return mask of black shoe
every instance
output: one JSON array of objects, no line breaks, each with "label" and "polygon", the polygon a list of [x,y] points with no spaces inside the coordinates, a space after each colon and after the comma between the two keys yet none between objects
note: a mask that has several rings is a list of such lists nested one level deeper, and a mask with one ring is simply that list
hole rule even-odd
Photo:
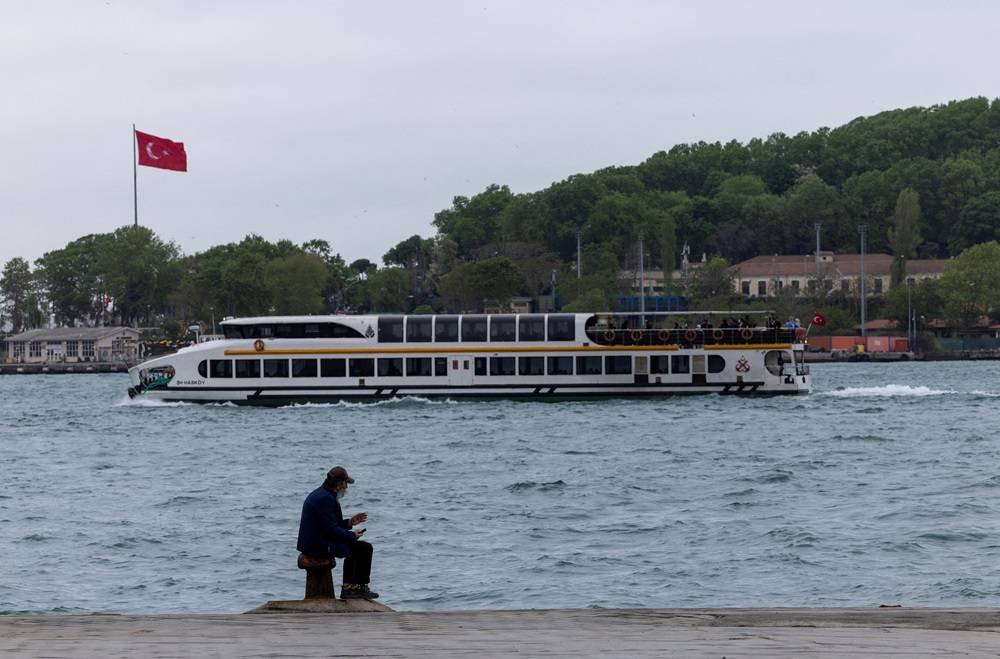
[{"label": "black shoe", "polygon": [[362,599],[373,600],[378,598],[379,594],[370,590],[367,586],[359,586],[354,588],[346,589],[342,587],[341,594],[341,600],[354,599]]}]

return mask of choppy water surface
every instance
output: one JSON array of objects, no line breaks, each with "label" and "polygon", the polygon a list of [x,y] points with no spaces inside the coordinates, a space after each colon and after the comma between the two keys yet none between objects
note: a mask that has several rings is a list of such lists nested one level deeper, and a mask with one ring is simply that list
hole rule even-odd
[{"label": "choppy water surface", "polygon": [[345,503],[345,512],[369,511],[368,539],[376,545],[373,587],[395,608],[415,610],[470,608],[903,605],[996,606],[1000,603],[1000,384],[995,363],[815,365],[816,393],[794,398],[681,397],[661,400],[540,403],[402,401],[263,409],[217,406],[132,404],[125,399],[126,377],[114,375],[0,376],[0,612],[202,612],[246,610],[268,599],[301,598],[303,575],[295,567],[295,539],[301,501],[333,464],[344,463],[357,480]]}]

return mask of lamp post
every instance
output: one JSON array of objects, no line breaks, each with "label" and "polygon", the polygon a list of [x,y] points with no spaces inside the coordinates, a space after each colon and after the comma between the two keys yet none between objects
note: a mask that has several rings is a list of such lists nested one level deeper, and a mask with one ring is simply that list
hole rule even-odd
[{"label": "lamp post", "polygon": [[907,341],[908,349],[913,352],[914,330],[913,326],[912,295],[911,287],[913,283],[913,278],[908,276],[906,280],[907,288],[907,305],[908,309],[907,318]]},{"label": "lamp post", "polygon": [[867,226],[863,224],[858,227],[860,235],[860,303],[861,332],[866,351],[867,350],[866,309],[865,271],[864,266],[865,247],[867,230]]}]

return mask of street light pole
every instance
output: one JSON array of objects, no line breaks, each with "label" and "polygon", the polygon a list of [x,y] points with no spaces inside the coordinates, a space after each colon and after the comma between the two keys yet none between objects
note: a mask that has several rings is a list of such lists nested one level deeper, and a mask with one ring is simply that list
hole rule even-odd
[{"label": "street light pole", "polygon": [[864,261],[867,226],[863,224],[858,227],[860,235],[860,303],[861,331],[866,351],[867,349],[866,313],[866,298]]},{"label": "street light pole", "polygon": [[907,277],[906,281],[907,287],[907,303],[908,307],[907,322],[907,346],[909,351],[913,352],[913,323],[911,286],[913,281],[912,277]]}]

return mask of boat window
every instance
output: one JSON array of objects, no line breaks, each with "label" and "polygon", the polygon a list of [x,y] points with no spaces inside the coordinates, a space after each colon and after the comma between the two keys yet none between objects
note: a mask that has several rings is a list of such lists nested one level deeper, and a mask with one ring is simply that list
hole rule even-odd
[{"label": "boat window", "polygon": [[605,356],[605,372],[608,374],[630,374],[632,371],[632,358],[628,355],[618,355],[614,356]]},{"label": "boat window", "polygon": [[321,373],[322,377],[346,377],[346,360],[342,358],[331,358],[329,359],[321,359],[320,363]]},{"label": "boat window", "polygon": [[602,360],[600,356],[580,356],[576,358],[576,371],[578,375],[598,375],[602,374]]},{"label": "boat window", "polygon": [[406,376],[432,376],[431,368],[432,362],[431,358],[406,358]]},{"label": "boat window", "polygon": [[380,358],[377,360],[378,368],[378,375],[381,377],[398,377],[403,375],[403,358]]},{"label": "boat window", "polygon": [[334,322],[314,322],[310,323],[255,324],[251,325],[223,325],[223,332],[226,338],[245,339],[272,338],[364,338],[360,331],[348,326]]},{"label": "boat window", "polygon": [[260,359],[239,359],[235,361],[235,376],[238,378],[260,378]]},{"label": "boat window", "polygon": [[461,340],[464,342],[483,342],[487,340],[487,316],[463,316],[461,319]]},{"label": "boat window", "polygon": [[516,340],[516,316],[490,316],[490,340],[498,342],[507,342]]},{"label": "boat window", "polygon": [[690,373],[690,359],[688,355],[673,355],[671,358],[671,372],[675,374],[683,374]]},{"label": "boat window", "polygon": [[490,359],[490,375],[495,376],[510,376],[515,375],[515,357],[494,357]]},{"label": "boat window", "polygon": [[708,355],[708,373],[720,373],[725,369],[726,363],[724,357],[717,355]]},{"label": "boat window", "polygon": [[548,318],[548,341],[574,341],[576,337],[575,334],[575,316],[571,315],[550,315]]},{"label": "boat window", "polygon": [[210,360],[210,376],[213,378],[232,378],[232,360]]},{"label": "boat window", "polygon": [[485,376],[487,373],[487,358],[483,357],[475,357],[475,375],[480,376]]},{"label": "boat window", "polygon": [[350,377],[357,377],[361,378],[374,376],[374,359],[370,358],[353,358],[349,360],[349,373]]},{"label": "boat window", "polygon": [[399,343],[403,342],[403,316],[385,316],[378,318],[378,343]]},{"label": "boat window", "polygon": [[519,357],[519,375],[544,375],[545,357]]},{"label": "boat window", "polygon": [[207,372],[208,374],[207,367],[207,360],[203,360],[198,363],[197,370],[198,374],[203,378],[208,378]]},{"label": "boat window", "polygon": [[548,357],[548,375],[573,375],[573,357],[564,356],[560,357]]},{"label": "boat window", "polygon": [[435,328],[435,342],[457,342],[459,339],[459,319],[455,316],[437,316],[434,322]]},{"label": "boat window", "polygon": [[706,373],[706,355],[702,354],[694,354],[691,359],[691,364],[692,372],[696,374],[702,374]]},{"label": "boat window", "polygon": [[544,316],[538,315],[528,315],[518,317],[518,341],[544,341],[545,337],[545,327]]},{"label": "boat window", "polygon": [[287,378],[289,375],[289,365],[287,359],[263,359],[263,374],[265,378]]},{"label": "boat window", "polygon": [[291,368],[292,377],[303,378],[307,377],[312,378],[317,377],[318,373],[317,368],[317,359],[292,359]]},{"label": "boat window", "polygon": [[430,316],[408,316],[406,320],[406,338],[407,342],[431,342],[432,338],[432,324],[433,318]]},{"label": "boat window", "polygon": [[669,374],[669,362],[670,356],[664,355],[655,355],[650,357],[650,374]]},{"label": "boat window", "polygon": [[447,376],[447,358],[443,357],[438,357],[434,359],[435,376]]},{"label": "boat window", "polygon": [[787,352],[776,350],[766,352],[764,361],[765,367],[768,371],[774,375],[782,375],[784,371],[784,366],[791,363],[791,354]]}]

